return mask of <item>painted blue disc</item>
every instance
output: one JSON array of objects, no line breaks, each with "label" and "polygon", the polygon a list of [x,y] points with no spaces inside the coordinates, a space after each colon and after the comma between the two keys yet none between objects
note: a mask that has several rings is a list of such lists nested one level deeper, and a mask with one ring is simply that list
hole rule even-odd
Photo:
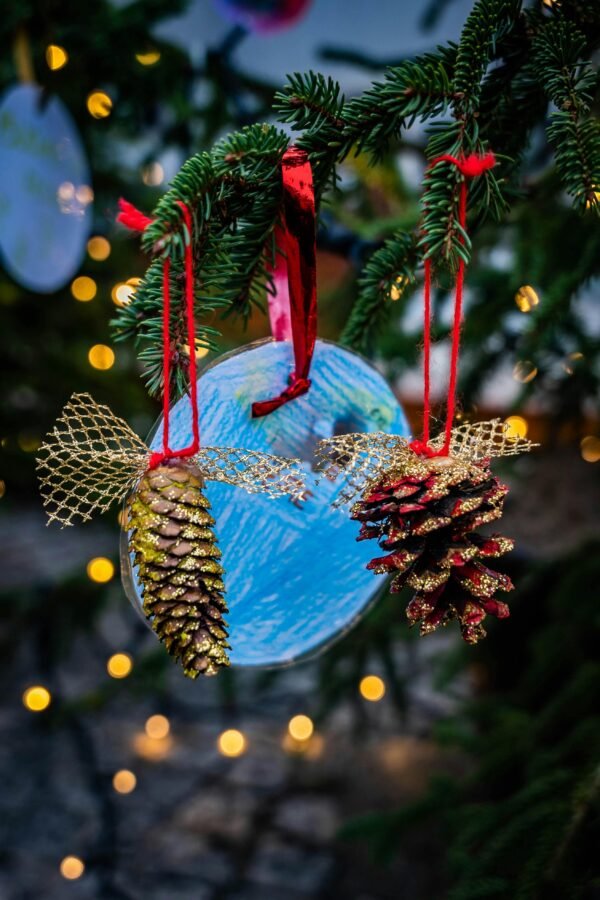
[{"label": "painted blue disc", "polygon": [[[239,447],[302,459],[310,495],[300,508],[287,498],[271,499],[225,484],[208,482],[206,488],[224,565],[232,664],[267,667],[289,664],[327,646],[354,624],[380,590],[384,576],[376,576],[364,568],[374,552],[366,542],[357,543],[358,524],[350,519],[348,508],[334,509],[331,504],[341,487],[325,480],[314,483],[314,449],[318,440],[338,433],[381,431],[408,436],[408,422],[394,394],[379,372],[360,356],[330,342],[317,340],[311,371],[311,390],[262,419],[251,419],[251,402],[276,396],[286,385],[293,361],[291,344],[266,340],[222,356],[202,373],[198,384],[201,436],[203,446]],[[171,446],[177,448],[191,442],[191,420],[188,398],[182,398],[171,410]],[[140,591],[124,540],[125,586],[130,597],[141,607]],[[162,419],[152,437],[151,448],[158,451],[162,444]]]}]

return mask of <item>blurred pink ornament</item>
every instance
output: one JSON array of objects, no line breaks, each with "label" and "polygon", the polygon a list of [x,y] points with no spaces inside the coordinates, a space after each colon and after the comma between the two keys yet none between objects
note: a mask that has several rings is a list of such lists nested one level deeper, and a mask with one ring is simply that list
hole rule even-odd
[{"label": "blurred pink ornament", "polygon": [[266,33],[287,28],[300,18],[310,4],[311,0],[216,0],[218,8],[232,21],[252,31],[260,33]]}]

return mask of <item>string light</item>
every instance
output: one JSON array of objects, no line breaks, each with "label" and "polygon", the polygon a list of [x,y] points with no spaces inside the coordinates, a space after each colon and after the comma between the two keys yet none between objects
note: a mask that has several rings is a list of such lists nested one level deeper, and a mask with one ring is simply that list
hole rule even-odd
[{"label": "string light", "polygon": [[75,192],[75,196],[78,202],[83,206],[87,206],[93,201],[94,197],[94,193],[92,188],[90,185],[82,184],[77,187]]},{"label": "string light", "polygon": [[48,708],[51,702],[51,695],[48,689],[40,685],[34,685],[25,690],[22,698],[24,706],[29,710],[33,712],[40,712]]},{"label": "string light", "polygon": [[52,70],[56,71],[64,67],[67,63],[69,58],[68,54],[64,48],[58,45],[51,44],[46,47],[45,56],[48,67]]},{"label": "string light", "polygon": [[148,718],[145,724],[145,731],[148,737],[159,740],[165,738],[170,732],[170,721],[163,715],[157,714]]},{"label": "string light", "polygon": [[118,793],[123,794],[129,794],[135,790],[137,783],[136,775],[130,770],[123,769],[116,772],[113,777],[112,782],[114,790]]},{"label": "string light", "polygon": [[113,366],[115,359],[114,351],[106,345],[99,344],[93,346],[88,353],[88,359],[91,366],[96,369],[101,370],[108,370]]},{"label": "string light", "polygon": [[533,361],[525,360],[517,362],[513,369],[513,378],[520,383],[529,383],[538,375],[538,370]]},{"label": "string light", "polygon": [[120,282],[113,286],[111,293],[111,300],[119,307],[127,306],[133,298],[139,285],[141,284],[143,278],[137,277],[133,277],[124,282]]},{"label": "string light", "polygon": [[[201,344],[200,339],[195,339],[195,356],[197,360],[204,358],[210,352],[210,348],[206,346]],[[182,351],[188,358],[190,354],[190,348],[188,343],[182,345]]]},{"label": "string light", "polygon": [[161,739],[151,738],[144,732],[140,732],[133,737],[133,748],[137,755],[150,761],[156,762],[165,759],[171,751],[173,746],[173,739],[168,735]]},{"label": "string light", "polygon": [[160,163],[155,161],[149,163],[142,168],[142,182],[148,186],[159,186],[164,181],[164,170]]},{"label": "string light", "polygon": [[525,438],[528,431],[528,423],[522,416],[509,416],[505,421],[507,427],[506,436],[510,438]]},{"label": "string light", "polygon": [[136,53],[135,56],[136,60],[143,66],[151,66],[156,64],[160,60],[161,56],[160,51],[156,50],[150,50],[144,53]]},{"label": "string light", "polygon": [[63,858],[60,864],[60,872],[63,877],[68,880],[77,880],[82,876],[85,870],[85,864],[79,857],[70,855]]},{"label": "string light", "polygon": [[111,250],[111,246],[108,240],[102,236],[92,236],[87,243],[87,252],[92,259],[96,261],[104,261],[109,257]]},{"label": "string light", "polygon": [[567,356],[566,361],[562,363],[562,367],[568,376],[573,375],[575,369],[575,365],[580,362],[585,358],[583,353],[579,352],[573,352]]},{"label": "string light", "polygon": [[581,440],[580,445],[581,455],[584,461],[591,463],[595,463],[600,461],[600,438],[592,435],[588,435]]},{"label": "string light", "polygon": [[394,302],[398,301],[401,297],[408,282],[408,277],[400,275],[396,279],[394,284],[392,284],[389,293],[389,299]]},{"label": "string light", "polygon": [[28,453],[34,452],[39,449],[41,442],[40,438],[37,436],[25,433],[18,436],[17,442],[21,451]]},{"label": "string light", "polygon": [[72,296],[77,300],[81,302],[89,302],[96,296],[97,290],[97,284],[93,278],[86,276],[79,276],[72,281],[70,288]]},{"label": "string light", "polygon": [[291,737],[297,741],[306,741],[311,737],[314,731],[314,725],[312,720],[306,715],[296,715],[288,722],[288,731]]},{"label": "string light", "polygon": [[103,557],[97,557],[89,561],[86,569],[88,577],[93,581],[97,583],[106,583],[113,578],[115,569],[114,565],[110,559]]},{"label": "string light", "polygon": [[112,678],[119,679],[125,678],[131,673],[133,666],[133,662],[131,656],[126,653],[120,652],[112,655],[107,662],[107,669],[108,673]]},{"label": "string light", "polygon": [[379,677],[375,675],[367,675],[362,678],[359,684],[359,691],[363,698],[371,702],[376,702],[380,700],[384,697],[386,689],[384,681]]},{"label": "string light", "polygon": [[109,95],[103,91],[94,91],[89,94],[87,100],[87,108],[91,116],[97,119],[105,118],[109,116],[112,110],[113,102]]},{"label": "string light", "polygon": [[224,756],[231,757],[237,757],[241,755],[245,752],[247,744],[244,735],[238,730],[232,728],[221,733],[218,739],[217,745],[219,750]]},{"label": "string light", "polygon": [[529,285],[524,285],[519,288],[514,298],[516,304],[520,311],[524,313],[529,313],[533,309],[539,305],[539,296],[533,287]]}]

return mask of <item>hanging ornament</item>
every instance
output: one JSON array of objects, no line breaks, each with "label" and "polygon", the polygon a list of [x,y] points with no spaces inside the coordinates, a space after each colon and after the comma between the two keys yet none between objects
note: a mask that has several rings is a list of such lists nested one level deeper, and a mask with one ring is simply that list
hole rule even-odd
[{"label": "hanging ornament", "polygon": [[[269,313],[274,340],[263,340],[220,357],[202,373],[199,382],[201,432],[207,444],[225,446],[236,442],[254,451],[301,459],[308,488],[295,502],[282,495],[268,502],[262,494],[251,498],[222,482],[208,482],[205,492],[219,526],[222,563],[235,590],[229,593],[230,661],[237,666],[281,666],[313,654],[341,635],[362,615],[385,582],[384,576],[374,578],[366,569],[356,572],[355,525],[331,506],[340,491],[337,484],[326,482],[313,486],[314,450],[320,439],[349,431],[387,431],[408,436],[408,424],[395,396],[379,372],[362,357],[332,343],[316,339],[317,322],[315,216],[311,170],[305,153],[291,147],[283,156],[281,224],[276,230],[277,251],[272,272],[276,290],[269,298]],[[189,405],[182,399],[170,410],[170,430],[178,445],[191,441],[192,427]],[[122,560],[127,590],[138,609],[143,603],[143,588],[127,540],[122,541]],[[164,416],[151,441],[151,449],[162,447]],[[371,555],[363,544],[359,550],[365,567]]]},{"label": "hanging ornament", "polygon": [[[301,494],[303,486],[295,461],[258,452],[216,447],[200,447],[196,362],[194,353],[190,355],[191,443],[175,451],[170,444],[170,406],[171,358],[169,333],[170,311],[170,260],[166,256],[163,269],[163,338],[164,420],[161,449],[151,452],[122,419],[116,418],[107,407],[97,405],[88,394],[74,395],[41,449],[38,467],[44,504],[50,519],[69,525],[78,519],[88,520],[94,512],[106,510],[113,501],[130,495],[128,505],[129,546],[136,565],[143,598],[143,609],[154,631],[188,676],[212,675],[229,663],[223,573],[204,487],[206,481],[216,480],[272,496]],[[187,234],[185,244],[185,312],[189,347],[195,346],[193,303],[192,219],[188,208],[180,202]],[[148,224],[126,203],[123,218],[139,227]]]},{"label": "hanging ornament", "polygon": [[[346,434],[321,442],[317,450],[320,470],[331,480],[343,475],[345,483],[338,504],[355,500],[350,517],[362,523],[358,541],[376,539],[386,554],[370,561],[369,570],[394,575],[391,591],[399,591],[406,585],[416,592],[406,611],[411,624],[419,622],[422,635],[457,618],[465,641],[473,644],[486,634],[482,623],[488,613],[502,619],[509,615],[508,605],[496,599],[496,591],[510,591],[513,586],[508,577],[486,566],[487,559],[501,556],[514,547],[511,540],[496,534],[484,538],[476,529],[501,517],[507,489],[490,471],[491,458],[512,455],[531,449],[531,442],[510,436],[506,424],[499,420],[458,426],[453,429],[465,266],[462,256],[457,269],[450,373],[444,433],[429,441],[430,379],[431,259],[425,259],[424,320],[424,411],[422,440],[411,442],[399,436]],[[445,160],[456,166],[463,176],[459,198],[459,226],[466,234],[467,178],[477,176],[496,163],[492,154],[457,159],[446,155],[433,161],[432,167]]]},{"label": "hanging ornament", "polygon": [[242,26],[258,33],[266,33],[288,28],[302,16],[310,4],[311,0],[217,0],[217,5],[229,19]]},{"label": "hanging ornament", "polygon": [[49,293],[60,289],[73,277],[83,260],[90,227],[93,196],[88,165],[77,129],[69,113],[57,96],[48,96],[42,88],[34,84],[22,84],[8,89],[0,103],[0,251],[5,269],[20,285],[34,292]]}]

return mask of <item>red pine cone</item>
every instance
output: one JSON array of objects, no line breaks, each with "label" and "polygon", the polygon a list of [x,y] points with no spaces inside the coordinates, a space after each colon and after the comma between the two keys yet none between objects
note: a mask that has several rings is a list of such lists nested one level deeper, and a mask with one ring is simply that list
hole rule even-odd
[{"label": "red pine cone", "polygon": [[386,478],[370,489],[352,509],[352,518],[363,522],[358,540],[375,538],[388,555],[370,561],[368,568],[378,573],[395,573],[391,590],[398,593],[405,585],[417,591],[406,610],[411,623],[420,622],[421,634],[427,634],[454,618],[458,618],[463,638],[470,643],[475,643],[487,634],[481,624],[488,613],[502,619],[509,615],[508,605],[494,598],[497,590],[508,591],[514,588],[509,577],[486,567],[484,560],[502,555],[512,549],[513,541],[499,535],[483,536],[476,533],[478,527],[501,517],[504,499],[509,489],[490,472],[488,460],[472,465],[468,477],[465,472],[432,460],[431,470],[425,475],[409,475],[399,478]]}]

